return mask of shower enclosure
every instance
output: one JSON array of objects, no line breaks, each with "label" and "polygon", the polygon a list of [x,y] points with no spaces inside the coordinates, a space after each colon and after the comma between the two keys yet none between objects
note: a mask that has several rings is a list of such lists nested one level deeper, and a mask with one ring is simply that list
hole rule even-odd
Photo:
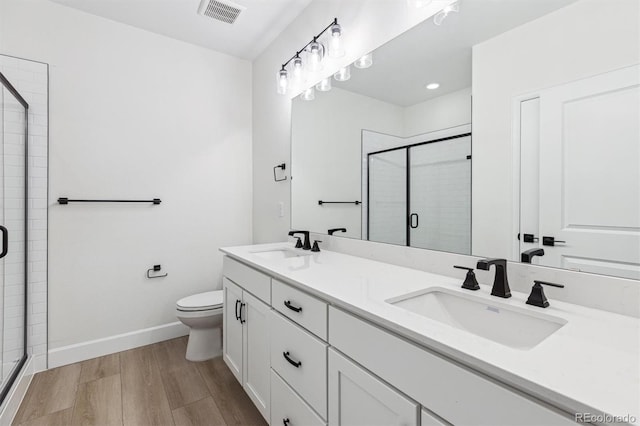
[{"label": "shower enclosure", "polygon": [[0,403],[3,401],[27,359],[26,345],[27,267],[27,207],[27,186],[28,104],[1,72],[0,81],[2,89],[0,96],[0,230],[1,234],[0,265]]},{"label": "shower enclosure", "polygon": [[465,254],[471,254],[471,133],[464,134],[381,150],[367,154],[368,169],[367,200],[367,240]]}]

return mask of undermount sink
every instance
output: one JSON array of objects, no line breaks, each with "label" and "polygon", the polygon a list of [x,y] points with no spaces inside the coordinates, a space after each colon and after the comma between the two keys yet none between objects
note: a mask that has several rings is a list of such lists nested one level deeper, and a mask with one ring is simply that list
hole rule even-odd
[{"label": "undermount sink", "polygon": [[290,249],[284,248],[282,249],[277,249],[261,251],[251,252],[255,255],[261,258],[269,260],[279,260],[289,258],[306,256],[312,253],[300,250]]},{"label": "undermount sink", "polygon": [[387,300],[390,304],[473,334],[516,349],[527,350],[536,346],[566,324],[566,320],[545,314],[530,311],[442,288],[437,287]]}]

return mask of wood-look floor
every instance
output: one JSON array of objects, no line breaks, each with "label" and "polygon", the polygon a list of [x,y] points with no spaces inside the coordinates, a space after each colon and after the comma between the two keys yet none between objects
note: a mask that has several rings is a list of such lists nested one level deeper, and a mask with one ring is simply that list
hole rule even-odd
[{"label": "wood-look floor", "polygon": [[15,418],[13,425],[50,425],[54,426],[91,425],[161,426],[166,425],[267,425],[221,358],[203,362],[189,362],[185,358],[187,338],[183,337],[53,369],[35,375]]}]

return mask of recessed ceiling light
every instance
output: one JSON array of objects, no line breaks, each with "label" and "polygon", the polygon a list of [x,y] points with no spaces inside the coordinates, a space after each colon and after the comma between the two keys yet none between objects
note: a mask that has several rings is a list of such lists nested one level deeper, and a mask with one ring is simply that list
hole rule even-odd
[{"label": "recessed ceiling light", "polygon": [[426,85],[426,89],[430,90],[434,90],[439,88],[441,86],[437,83],[431,83]]}]

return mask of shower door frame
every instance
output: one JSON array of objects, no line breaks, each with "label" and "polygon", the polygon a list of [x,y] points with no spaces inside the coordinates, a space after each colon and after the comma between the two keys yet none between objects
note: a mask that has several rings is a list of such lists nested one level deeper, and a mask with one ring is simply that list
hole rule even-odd
[{"label": "shower door frame", "polygon": [[[366,239],[370,242],[370,218],[369,216],[371,207],[370,198],[370,175],[371,171],[370,162],[373,155],[385,153],[393,151],[406,150],[406,212],[406,226],[406,247],[411,247],[411,221],[410,217],[411,213],[410,192],[411,187],[410,182],[410,150],[415,147],[467,137],[473,138],[472,132],[468,131],[457,134],[426,141],[395,147],[389,148],[367,153],[367,192],[366,196],[367,204],[367,218]],[[472,160],[471,154],[465,159]],[[473,145],[471,138],[471,148]]]},{"label": "shower door frame", "polygon": [[25,134],[24,153],[25,168],[24,179],[24,276],[24,301],[23,346],[23,354],[20,360],[14,368],[11,375],[5,385],[0,391],[0,404],[3,403],[7,395],[13,386],[18,376],[22,370],[28,358],[27,349],[27,332],[28,290],[28,248],[29,244],[28,235],[28,159],[28,143],[29,139],[28,124],[29,105],[26,101],[0,71],[0,82],[18,101],[25,108],[24,119],[24,130]]}]

